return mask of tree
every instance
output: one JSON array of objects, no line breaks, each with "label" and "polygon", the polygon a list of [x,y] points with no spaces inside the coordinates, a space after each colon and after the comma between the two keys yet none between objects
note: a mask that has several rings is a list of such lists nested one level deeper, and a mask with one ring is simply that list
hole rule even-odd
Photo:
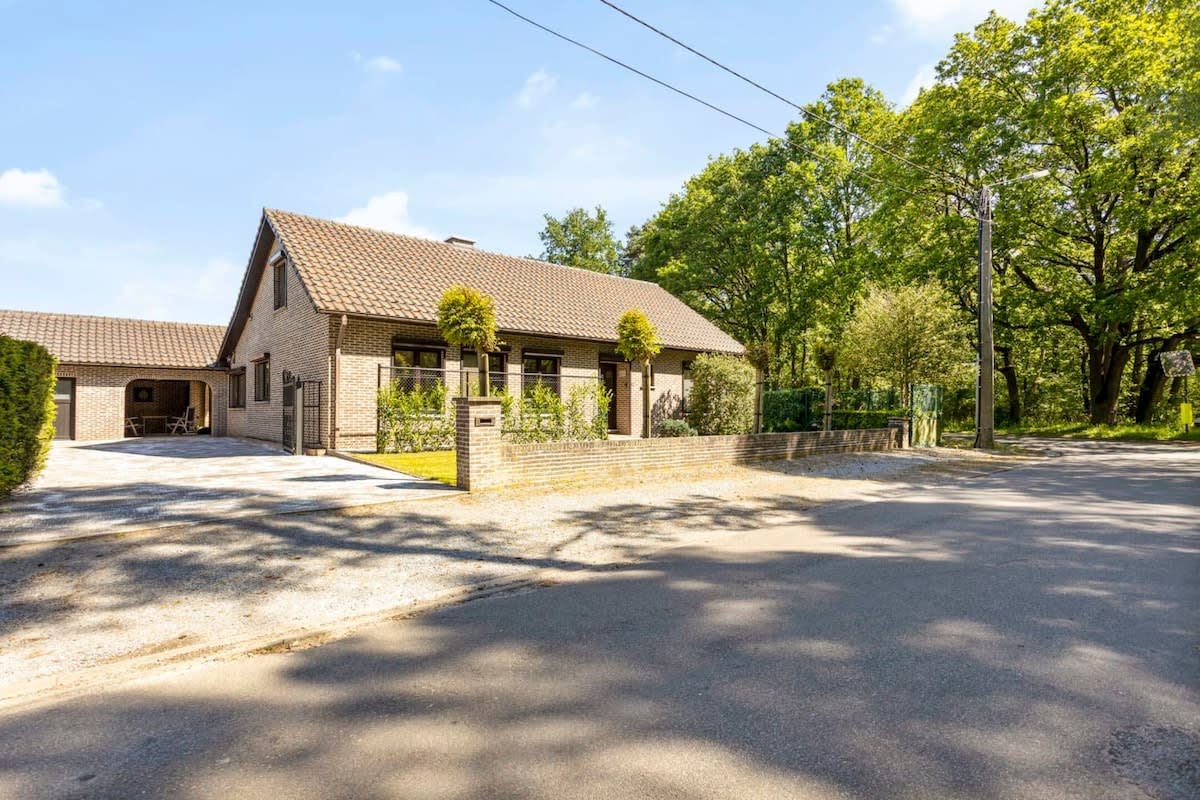
[{"label": "tree", "polygon": [[851,370],[866,377],[882,379],[901,389],[904,405],[908,404],[909,386],[913,383],[934,383],[944,385],[961,381],[970,358],[968,325],[953,302],[936,283],[924,283],[888,288],[872,287],[864,301],[857,308],[846,329],[842,346],[843,360]]},{"label": "tree", "polygon": [[808,341],[838,335],[869,277],[887,262],[874,256],[875,227],[870,218],[878,202],[872,194],[875,151],[844,131],[880,139],[890,128],[894,115],[882,95],[859,80],[849,79],[831,83],[819,101],[806,107],[815,116],[791,125],[786,138],[716,157],[667,202],[637,240],[643,251],[635,266],[634,276],[656,281],[748,346],[769,379],[800,383],[808,369]]},{"label": "tree", "polygon": [[649,438],[651,434],[650,367],[652,361],[661,351],[661,344],[657,336],[657,332],[644,313],[636,309],[630,309],[623,314],[618,323],[616,330],[618,339],[617,351],[623,358],[640,364],[642,369],[643,425],[642,437]]},{"label": "tree", "polygon": [[486,396],[490,395],[489,366],[489,353],[495,351],[498,343],[495,325],[494,302],[491,297],[472,288],[454,284],[443,294],[438,307],[438,330],[448,343],[474,349],[478,355],[480,395]]},{"label": "tree", "polygon": [[582,208],[571,209],[560,220],[549,214],[544,214],[545,226],[539,235],[543,245],[542,259],[551,262],[611,274],[620,274],[620,247],[614,235],[612,225],[604,209],[596,205],[594,216]]},{"label": "tree", "polygon": [[[1050,177],[1003,187],[996,207],[994,241],[998,346],[1006,346],[1003,330],[1035,332],[1053,326],[1071,330],[1081,342],[1086,358],[1088,415],[1094,423],[1116,423],[1127,368],[1141,349],[1156,351],[1171,342],[1181,345],[1200,339],[1200,317],[1194,299],[1200,289],[1200,184],[1195,173],[1200,143],[1195,135],[1196,77],[1188,68],[1200,47],[1195,5],[1174,0],[1073,0],[1034,10],[1023,26],[993,14],[969,36],[961,36],[938,68],[939,83],[918,98],[906,120],[913,160],[936,168],[940,177],[920,181],[945,199],[905,200],[909,214],[896,213],[898,238],[957,294],[968,288],[973,267],[974,193],[965,189],[1048,168]],[[1151,367],[1142,371],[1138,419],[1147,419],[1158,375]]]}]

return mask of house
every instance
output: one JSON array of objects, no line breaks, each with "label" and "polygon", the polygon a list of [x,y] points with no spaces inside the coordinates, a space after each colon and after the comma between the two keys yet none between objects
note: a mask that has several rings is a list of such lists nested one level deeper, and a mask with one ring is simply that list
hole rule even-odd
[{"label": "house", "polygon": [[437,306],[445,290],[455,284],[469,285],[494,297],[501,351],[490,355],[491,385],[518,394],[539,383],[565,396],[576,386],[603,381],[613,398],[608,421],[611,432],[637,436],[642,430],[641,374],[615,352],[617,319],[630,308],[641,309],[656,327],[665,349],[654,362],[652,396],[656,420],[678,415],[688,399],[688,364],[699,352],[742,353],[741,345],[656,284],[484,251],[457,236],[442,242],[394,234],[276,210],[264,210],[228,327],[0,310],[0,333],[41,343],[58,358],[59,437],[94,440],[165,431],[166,422],[192,407],[197,426],[213,433],[281,442],[294,406],[294,388],[301,385],[305,446],[366,451],[375,447],[378,387],[397,381],[407,387],[444,387],[448,395],[465,394],[477,379],[477,354],[446,343],[436,329]]},{"label": "house", "polygon": [[56,438],[88,440],[118,439],[132,430],[126,421],[134,420],[139,432],[166,432],[168,423],[192,407],[197,428],[209,428],[214,435],[226,434],[226,369],[214,366],[225,328],[221,326],[5,310],[0,310],[0,334],[40,343],[57,358],[56,407]]},{"label": "house", "polygon": [[687,397],[687,366],[701,352],[743,353],[743,346],[656,284],[483,251],[468,240],[455,237],[438,242],[269,209],[264,211],[233,314],[216,359],[229,370],[228,433],[279,442],[287,385],[305,381],[306,419],[318,418],[306,444],[350,450],[375,448],[376,390],[388,381],[399,380],[410,386],[444,382],[452,394],[462,391],[477,370],[477,354],[446,343],[436,329],[437,307],[444,291],[455,283],[470,286],[493,296],[501,351],[490,356],[491,382],[515,392],[539,382],[565,395],[573,384],[602,380],[615,398],[609,410],[609,429],[618,434],[641,435],[641,373],[615,353],[617,320],[629,308],[640,308],[656,326],[664,348],[654,365],[653,400],[658,418],[677,414]]}]

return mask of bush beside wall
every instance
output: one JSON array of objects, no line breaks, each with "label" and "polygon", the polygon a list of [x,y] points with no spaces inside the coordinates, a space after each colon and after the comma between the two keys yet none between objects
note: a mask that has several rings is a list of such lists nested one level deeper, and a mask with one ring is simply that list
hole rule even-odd
[{"label": "bush beside wall", "polygon": [[700,354],[691,364],[692,389],[689,401],[688,422],[702,435],[718,435],[749,434],[754,428],[754,410],[755,372],[753,367],[743,359],[726,355]]},{"label": "bush beside wall", "polygon": [[56,361],[45,348],[37,344],[0,335],[0,497],[37,475],[44,466],[54,432],[55,409],[54,396]]}]

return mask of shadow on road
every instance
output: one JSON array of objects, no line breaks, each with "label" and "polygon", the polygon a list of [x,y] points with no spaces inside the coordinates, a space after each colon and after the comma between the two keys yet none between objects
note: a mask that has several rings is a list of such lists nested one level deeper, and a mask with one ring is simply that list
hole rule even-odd
[{"label": "shadow on road", "polygon": [[[1130,797],[1138,794],[1110,770],[1104,753],[1113,731],[1144,722],[1186,728],[1198,718],[1197,464],[1165,456],[1147,461],[1055,462],[970,482],[929,495],[819,513],[762,500],[750,518],[716,498],[692,498],[664,508],[616,506],[586,520],[613,534],[652,518],[756,532],[753,546],[685,549],[547,589],[448,609],[384,627],[336,645],[207,670],[180,681],[8,717],[0,722],[0,794],[106,798],[136,786],[144,796],[435,797]],[[338,521],[268,519],[258,526],[295,552],[334,548],[348,562],[384,553],[437,551],[444,531],[436,514],[415,514],[401,533],[389,519],[342,527]],[[124,581],[171,572],[183,586],[216,569],[239,591],[253,590],[256,554],[232,543],[216,563],[182,557],[167,565],[133,549],[120,561]],[[478,545],[442,554],[455,558],[489,558],[483,537]],[[524,563],[572,568],[579,565],[551,556]],[[813,532],[795,533],[796,522],[810,522]]]}]

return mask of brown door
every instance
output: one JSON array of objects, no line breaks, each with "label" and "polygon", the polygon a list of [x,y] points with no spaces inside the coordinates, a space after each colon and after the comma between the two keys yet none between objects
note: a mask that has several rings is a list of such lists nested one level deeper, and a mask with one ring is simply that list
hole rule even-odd
[{"label": "brown door", "polygon": [[56,382],[54,394],[54,401],[56,409],[55,428],[55,439],[74,439],[74,410],[75,380],[68,378],[59,378]]},{"label": "brown door", "polygon": [[609,394],[610,399],[608,411],[608,429],[614,432],[617,428],[617,365],[610,363],[602,363],[600,366],[601,378],[604,385]]}]

